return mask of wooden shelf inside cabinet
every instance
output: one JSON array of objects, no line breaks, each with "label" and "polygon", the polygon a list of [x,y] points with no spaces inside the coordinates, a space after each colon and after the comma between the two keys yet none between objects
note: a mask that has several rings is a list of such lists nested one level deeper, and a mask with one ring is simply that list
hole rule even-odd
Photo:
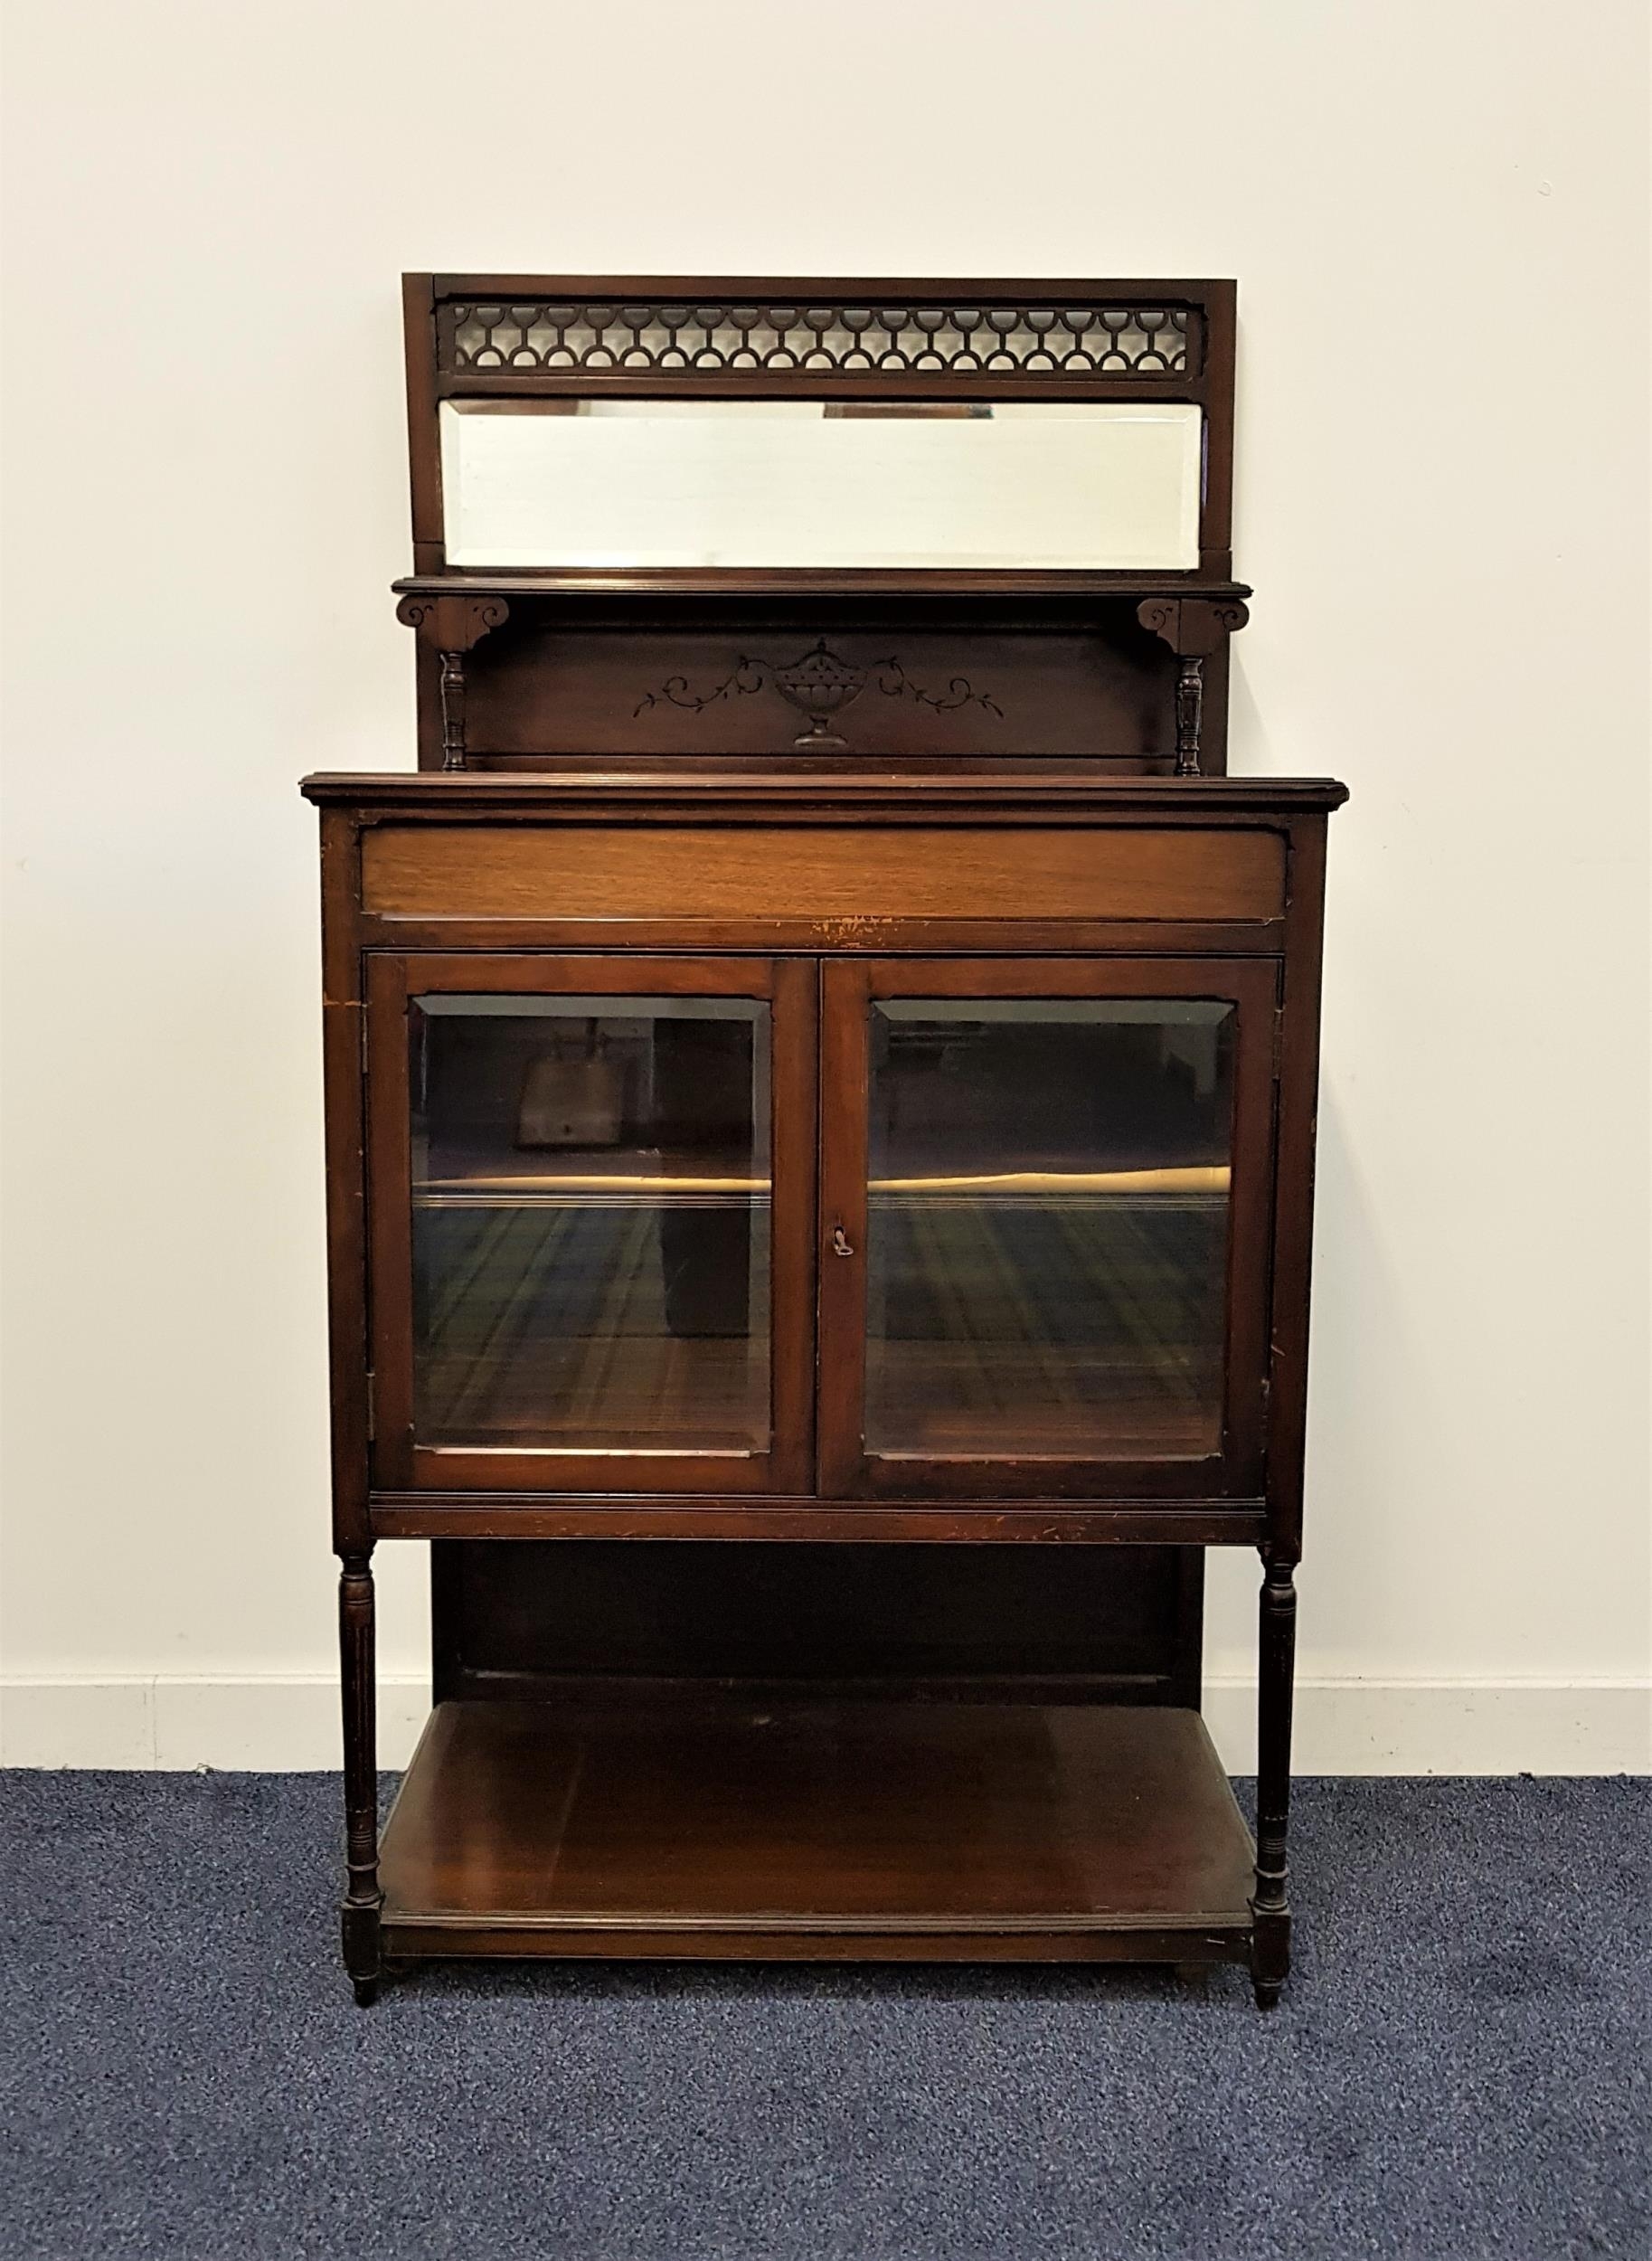
[{"label": "wooden shelf inside cabinet", "polygon": [[1140,1706],[746,1697],[687,1689],[642,1695],[596,1689],[543,1704],[454,1700],[437,1707],[385,1830],[382,1858],[387,1952],[668,1956],[703,1958],[958,1960],[992,1953],[1011,1959],[1207,1961],[1244,1956],[1254,1849],[1201,1718],[1190,1709]]}]

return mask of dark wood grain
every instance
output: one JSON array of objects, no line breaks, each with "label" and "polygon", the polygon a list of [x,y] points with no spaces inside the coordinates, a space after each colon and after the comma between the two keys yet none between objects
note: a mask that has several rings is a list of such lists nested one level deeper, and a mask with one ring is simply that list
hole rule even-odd
[{"label": "dark wood grain", "polygon": [[710,771],[685,762],[667,771],[612,768],[599,758],[560,775],[311,772],[299,788],[317,806],[344,805],[373,823],[392,817],[422,822],[488,821],[501,812],[517,823],[589,821],[775,823],[789,810],[795,822],[818,823],[824,812],[854,809],[864,823],[981,823],[985,812],[1006,821],[1206,826],[1333,810],[1347,800],[1347,787],[1330,779],[1098,777],[1064,767],[913,774],[890,768],[824,773],[817,768]]},{"label": "dark wood grain", "polygon": [[816,1494],[796,1499],[743,1493],[698,1498],[688,1493],[595,1496],[476,1488],[467,1491],[433,1487],[428,1492],[373,1493],[370,1502],[371,1528],[375,1537],[601,1538],[824,1541],[866,1544],[1258,1546],[1268,1534],[1268,1510],[1263,1499],[1205,1499],[1172,1492],[1156,1499],[1074,1501],[964,1496],[926,1500],[848,1501]]},{"label": "dark wood grain", "polygon": [[[1039,627],[1058,670],[1057,608],[1094,600],[1069,655],[1103,695],[1043,699],[1036,655],[1018,667],[983,619],[950,646],[979,659],[996,650],[1022,689],[1019,739],[1012,690],[1002,743],[1026,752],[1088,733],[1092,756],[1138,767],[1168,760],[1163,663],[1132,640],[1134,600],[1166,590],[1246,595],[1230,578],[1235,285],[1223,279],[959,282],[942,291],[920,279],[506,277],[411,274],[403,278],[407,409],[416,573],[395,585],[404,599],[502,594],[516,613],[512,634],[470,666],[441,667],[421,651],[418,669],[420,765],[430,769],[454,758],[454,685],[480,684],[473,742],[483,758],[529,759],[561,747],[595,753],[636,743],[636,698],[609,695],[604,682],[643,685],[661,637],[681,636],[684,601],[769,603],[786,595],[860,606],[879,657],[911,623],[911,601],[990,601],[1006,619],[1013,602],[1043,600],[1052,610]],[[1197,567],[1177,572],[679,568],[449,572],[445,559],[439,416],[443,402],[512,402],[546,410],[585,397],[762,399],[799,395],[869,408],[996,401],[1192,402],[1204,420],[1204,459]],[[1038,307],[1174,309],[1185,326],[1183,362],[1079,369],[1055,355],[1043,366],[951,364],[902,370],[882,353],[843,366],[742,365],[739,355],[718,367],[628,364],[628,356],[554,367],[528,354],[505,366],[463,365],[451,347],[458,307],[482,302],[613,306],[638,300],[685,305]],[[1204,764],[1213,774],[1226,769],[1226,649],[1208,660]],[[927,733],[958,751],[966,743],[931,715],[866,741],[873,753],[922,747]],[[620,598],[635,608],[627,624],[581,659],[578,618]]]},{"label": "dark wood grain", "polygon": [[342,809],[326,810],[321,824],[322,950],[326,1183],[329,1259],[328,1318],[333,1536],[335,1551],[360,1555],[371,1546],[367,1515],[370,1347],[367,1334],[364,1287],[367,1263],[366,1160],[363,1081],[364,1000],[359,927],[360,829]]},{"label": "dark wood grain", "polygon": [[346,1893],[342,1911],[342,1939],[345,1961],[359,2002],[366,2005],[374,1998],[381,1972],[380,1916],[383,1898],[378,1872],[374,1586],[368,1553],[345,1555],[339,1580],[341,1688],[344,1716]]},{"label": "dark wood grain", "polygon": [[1258,2005],[1264,2010],[1276,2006],[1289,1970],[1291,1921],[1288,1896],[1288,1841],[1297,1599],[1289,1555],[1266,1547],[1260,1607],[1257,1803],[1257,1845],[1251,1965]]},{"label": "dark wood grain", "polygon": [[926,956],[1014,952],[1041,956],[1253,956],[1278,960],[1282,946],[1283,920],[1235,923],[1219,921],[866,918],[848,922],[841,917],[757,917],[738,911],[723,918],[685,921],[618,916],[506,919],[362,914],[357,923],[367,950],[511,951],[668,951],[690,942],[700,952],[798,953],[846,958],[908,951]]},{"label": "dark wood grain", "polygon": [[[373,1349],[377,1419],[373,1463],[375,1481],[391,1490],[497,1488],[563,1492],[656,1490],[667,1481],[677,1493],[758,1494],[807,1485],[812,1467],[816,1112],[816,983],[811,965],[752,959],[374,953],[369,960],[368,1039],[373,1173]],[[442,992],[481,994],[746,997],[769,1000],[772,1010],[771,1426],[769,1450],[654,1450],[640,1433],[633,1450],[434,1446],[415,1442],[408,1004],[411,997]]]},{"label": "dark wood grain", "polygon": [[441,1661],[437,1698],[509,1693],[556,1701],[594,1678],[669,1689],[739,1682],[741,1689],[1007,1699],[1043,1690],[1041,1698],[1180,1703],[1190,1644],[1182,1619],[1187,1564],[1200,1565],[1201,1551],[1171,1547],[867,1546],[617,1540],[495,1542],[441,1540],[431,1548],[434,1645]]},{"label": "dark wood grain", "polygon": [[[824,970],[822,1180],[820,1491],[832,1497],[1104,1499],[1135,1493],[1175,1498],[1252,1495],[1261,1485],[1268,1277],[1274,1182],[1272,1153],[1275,968],[1268,960],[1042,960],[1016,955],[987,960],[877,959],[828,962]],[[867,1002],[873,998],[926,996],[942,998],[1146,998],[1228,999],[1239,1008],[1229,1244],[1224,1408],[1222,1451],[1203,1456],[1168,1432],[1140,1459],[1117,1450],[1103,1462],[1090,1457],[1010,1459],[984,1434],[977,1451],[932,1457],[917,1449],[881,1454],[865,1451],[865,1267],[858,1258],[867,1235]],[[832,1261],[831,1233],[839,1223],[857,1255]]]},{"label": "dark wood grain", "polygon": [[551,1705],[459,1701],[439,1705],[385,1830],[381,1857],[388,1926],[457,1927],[508,1953],[513,1934],[666,1936],[675,1954],[714,1955],[759,1933],[807,1958],[816,1939],[969,1936],[985,1960],[999,1936],[1110,1935],[1117,1954],[1129,1935],[1247,1931],[1251,1845],[1198,1715],[1163,1708],[883,1701],[783,1702],[757,1709],[732,1697],[649,1700],[621,1691]]},{"label": "dark wood grain", "polygon": [[1301,1551],[1317,1100],[1326,827],[1323,817],[1293,828],[1283,980],[1278,1126],[1279,1196],[1275,1222],[1268,1443],[1271,1537],[1275,1545],[1295,1560]]},{"label": "dark wood grain", "polygon": [[1081,625],[1014,629],[934,608],[901,607],[913,618],[884,617],[870,629],[826,601],[788,608],[794,617],[771,625],[666,624],[639,606],[609,608],[599,625],[552,603],[520,604],[514,620],[477,645],[468,659],[467,762],[517,770],[545,756],[674,760],[700,749],[722,756],[797,759],[800,715],[773,687],[772,670],[821,639],[867,681],[836,724],[853,756],[871,762],[935,758],[1100,760],[1162,772],[1173,759],[1172,657],[1157,638],[1143,633],[1130,601],[1090,605]]},{"label": "dark wood grain", "polygon": [[[1251,591],[1233,578],[1232,508],[1235,294],[1232,283],[430,275],[403,279],[414,574],[395,585],[417,650],[419,771],[306,780],[321,818],[333,1488],[345,1714],[347,1971],[365,2001],[389,1956],[516,1954],[1248,1963],[1260,2004],[1277,2001],[1290,1961],[1287,1860],[1296,1562],[1300,1558],[1326,818],[1347,796],[1336,781],[1226,776],[1229,648]],[[706,394],[700,370],[464,365],[455,307],[550,295],[571,301],[1175,308],[1185,317],[1185,367],[926,372],[834,366],[805,382],[837,407],[1042,399],[1196,402],[1207,450],[1198,566],[1187,572],[447,570],[438,416],[448,399],[568,408],[572,394]],[[763,998],[772,1012],[772,1439],[769,1452],[650,1452],[647,1361],[608,1411],[634,1422],[620,1452],[448,1448],[414,1430],[409,998],[434,992]],[[940,1395],[952,1448],[865,1452],[868,1011],[874,998],[1211,998],[1238,1005],[1225,1313],[1196,1338],[1222,1365],[1185,1437],[1121,1358],[1103,1445],[1048,1357],[1050,1438],[1071,1417],[1072,1455],[1006,1448],[984,1393]],[[433,1540],[436,1710],[381,1848],[374,1808],[373,1543]],[[1237,1544],[1260,1551],[1258,1846],[1253,1852],[1198,1717],[1204,1547]],[[696,700],[744,655],[774,670],[821,640],[862,673],[839,751],[809,751],[784,699]],[[884,1375],[934,1411],[921,1361],[951,1336],[906,1324]],[[753,399],[799,389],[783,371],[725,368],[714,390]],[[711,1353],[674,1365],[720,1405],[722,1367]],[[510,1400],[511,1435],[541,1433]]]},{"label": "dark wood grain", "polygon": [[429,275],[407,274],[402,277],[405,382],[410,453],[410,491],[415,568],[420,572],[441,570],[445,558],[441,468],[437,423],[435,295]]},{"label": "dark wood grain", "polygon": [[629,916],[675,921],[691,940],[695,922],[739,915],[841,921],[846,935],[864,919],[1015,917],[1032,905],[1051,919],[1270,920],[1282,912],[1285,857],[1282,837],[1272,831],[1063,830],[911,828],[900,831],[815,825],[776,830],[675,829],[587,826],[560,835],[506,826],[431,828],[380,826],[363,842],[363,909],[379,916],[499,918]]}]

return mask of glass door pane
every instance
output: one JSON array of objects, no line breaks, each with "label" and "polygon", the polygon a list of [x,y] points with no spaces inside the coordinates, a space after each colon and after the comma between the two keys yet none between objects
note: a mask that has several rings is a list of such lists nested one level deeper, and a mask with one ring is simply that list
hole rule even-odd
[{"label": "glass door pane", "polygon": [[1183,998],[974,998],[882,997],[870,1001],[864,1440],[866,1452],[1114,1461],[1204,1458],[1222,1451],[1237,1016],[1232,1001]]},{"label": "glass door pane", "polygon": [[586,1452],[762,1452],[770,1443],[770,1018],[768,1002],[739,997],[435,993],[409,998],[411,1131],[413,1440],[421,1446]]}]

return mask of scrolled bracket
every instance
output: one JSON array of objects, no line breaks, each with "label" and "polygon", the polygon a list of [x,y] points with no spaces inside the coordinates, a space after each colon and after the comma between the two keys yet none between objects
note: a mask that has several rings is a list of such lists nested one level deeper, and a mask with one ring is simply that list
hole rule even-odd
[{"label": "scrolled bracket", "polygon": [[402,597],[397,606],[397,620],[415,630],[434,651],[467,652],[490,631],[505,624],[510,614],[506,599],[495,596],[479,597],[446,593],[438,595],[411,594]]},{"label": "scrolled bracket", "polygon": [[509,605],[504,598],[444,595],[407,595],[397,605],[397,619],[412,629],[437,656],[439,663],[439,690],[442,725],[443,771],[462,771],[466,765],[465,709],[467,687],[464,657],[488,632],[503,625],[509,616]]},{"label": "scrolled bracket", "polygon": [[1175,699],[1175,775],[1199,775],[1204,660],[1248,621],[1248,608],[1238,599],[1178,598],[1152,598],[1138,604],[1137,615],[1139,625],[1163,640],[1178,657]]}]

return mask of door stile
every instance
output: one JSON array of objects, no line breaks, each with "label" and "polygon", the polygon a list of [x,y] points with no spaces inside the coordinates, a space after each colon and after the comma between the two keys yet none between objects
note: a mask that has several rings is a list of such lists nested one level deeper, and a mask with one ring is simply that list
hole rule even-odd
[{"label": "door stile", "polygon": [[868,1209],[867,1130],[869,1098],[868,1005],[871,994],[870,960],[823,960],[821,971],[818,1300],[819,1414],[817,1444],[819,1490],[824,1497],[850,1498],[864,1487],[864,1421],[866,1306],[864,1257]]},{"label": "door stile", "polygon": [[405,1490],[413,1483],[411,1120],[408,1028],[409,961],[405,957],[374,953],[367,960],[366,1102],[370,1342],[370,1462],[374,1489]]},{"label": "door stile", "polygon": [[1234,969],[1231,976],[1239,1007],[1239,1040],[1235,1068],[1232,1161],[1233,1185],[1244,1197],[1236,1197],[1232,1210],[1228,1271],[1223,1462],[1228,1490],[1260,1495],[1265,1473],[1271,1260],[1275,1191],[1277,1063],[1274,1036],[1280,993],[1278,961],[1260,959]]},{"label": "door stile", "polygon": [[772,1285],[770,1305],[771,1408],[770,1490],[805,1495],[814,1489],[817,1342],[815,1260],[818,1153],[819,1001],[815,960],[799,958],[772,961],[770,1147]]}]

